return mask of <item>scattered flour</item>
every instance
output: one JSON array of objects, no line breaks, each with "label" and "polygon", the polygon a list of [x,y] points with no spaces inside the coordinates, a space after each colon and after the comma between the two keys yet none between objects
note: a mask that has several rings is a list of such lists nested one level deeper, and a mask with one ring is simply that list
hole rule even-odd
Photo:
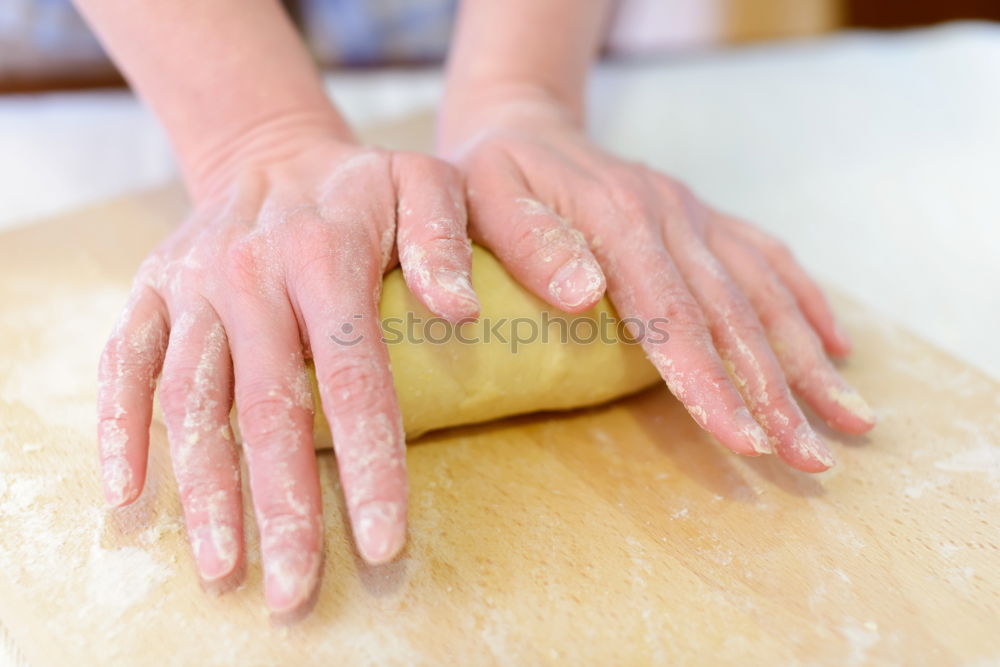
[{"label": "scattered flour", "polygon": [[852,618],[838,629],[847,640],[849,645],[849,653],[846,664],[854,665],[867,664],[869,660],[869,652],[881,639],[877,624],[872,621],[865,622],[862,626],[857,623]]},{"label": "scattered flour", "polygon": [[119,616],[147,596],[150,591],[170,577],[171,571],[155,559],[144,548],[126,547],[115,549],[103,549],[96,543],[91,547],[87,565],[86,604],[80,606],[80,614],[90,614],[95,606],[100,607],[104,613]]},{"label": "scattered flour", "polygon": [[[173,569],[159,561],[143,547],[129,546],[108,549],[101,546],[107,513],[95,504],[84,503],[70,504],[58,502],[57,486],[67,478],[57,475],[47,476],[3,471],[0,481],[0,522],[5,527],[0,539],[0,567],[20,581],[26,579],[44,582],[51,594],[64,600],[64,613],[82,618],[97,613],[102,623],[113,622],[173,575]],[[172,530],[171,525],[161,529],[154,525],[150,530]],[[64,572],[62,577],[53,578],[53,573]]]},{"label": "scattered flour", "polygon": [[1000,446],[982,442],[976,448],[955,454],[945,459],[935,462],[935,467],[944,471],[971,473],[983,473],[993,478],[1000,478]]}]

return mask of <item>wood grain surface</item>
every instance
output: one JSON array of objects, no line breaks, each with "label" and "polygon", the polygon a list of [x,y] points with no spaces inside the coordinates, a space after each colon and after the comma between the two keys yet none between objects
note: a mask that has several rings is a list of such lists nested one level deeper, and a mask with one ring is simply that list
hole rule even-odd
[{"label": "wood grain surface", "polygon": [[0,621],[31,665],[348,664],[774,664],[996,664],[1000,659],[1000,386],[856,304],[835,300],[858,344],[843,373],[873,402],[882,422],[867,438],[846,439],[824,429],[840,462],[831,472],[812,476],[790,470],[772,457],[748,460],[728,453],[698,429],[663,387],[601,408],[521,418],[427,435],[409,447],[411,520],[408,546],[397,562],[374,568],[361,563],[351,544],[332,453],[321,454],[326,523],[325,568],[313,613],[293,626],[275,624],[264,611],[256,534],[249,529],[246,582],[232,593],[216,597],[201,591],[188,551],[161,421],[154,421],[147,489],[135,507],[104,511],[96,474],[94,410],[96,359],[140,260],[184,210],[177,191],[163,191],[122,200],[0,235]]}]

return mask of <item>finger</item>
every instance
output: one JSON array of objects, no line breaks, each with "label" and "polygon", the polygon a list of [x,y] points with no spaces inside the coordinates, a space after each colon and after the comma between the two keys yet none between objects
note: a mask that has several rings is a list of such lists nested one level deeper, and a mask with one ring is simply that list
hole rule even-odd
[{"label": "finger", "polygon": [[497,166],[487,171],[478,170],[469,184],[469,204],[474,238],[491,250],[518,281],[545,301],[566,312],[577,313],[593,307],[601,298],[606,287],[605,276],[582,235],[548,206],[534,197],[514,167],[505,168]]},{"label": "finger", "polygon": [[133,502],[142,491],[146,474],[153,393],[166,348],[168,330],[166,308],[159,296],[149,287],[140,284],[134,291],[103,351],[99,366],[98,411],[98,440],[104,496],[109,505],[120,506]]},{"label": "finger", "polygon": [[415,295],[432,312],[453,322],[459,322],[477,317],[480,306],[470,281],[471,263],[471,245],[467,234],[466,213],[460,177],[452,168],[430,157],[413,153],[401,153],[395,155],[393,165],[398,192],[397,231],[400,263],[407,283]]},{"label": "finger", "polygon": [[721,224],[738,237],[754,246],[768,262],[792,294],[798,306],[808,322],[819,336],[826,351],[832,356],[841,357],[848,355],[852,347],[852,342],[846,330],[836,319],[823,292],[812,278],[801,266],[786,246],[765,233],[741,221],[725,216],[720,216]]},{"label": "finger", "polygon": [[[331,260],[326,271],[319,271],[295,285],[294,292],[309,335],[323,409],[330,427],[346,503],[359,553],[370,563],[381,563],[392,559],[404,545],[406,535],[407,491],[405,445],[399,409],[376,309],[381,278],[379,268],[357,257],[352,270],[344,258]],[[364,285],[355,285],[358,275],[363,275]]]},{"label": "finger", "polygon": [[855,434],[867,431],[876,423],[875,414],[864,400],[838,373],[824,354],[823,346],[815,332],[800,312],[796,301],[786,288],[785,284],[761,255],[742,240],[724,231],[711,237],[713,246],[749,299],[765,327],[778,358],[794,390],[831,426],[842,431]]},{"label": "finger", "polygon": [[274,613],[285,614],[297,610],[309,599],[317,583],[321,564],[322,512],[318,474],[312,439],[313,414],[311,393],[296,321],[286,301],[276,298],[265,301],[254,295],[255,285],[242,283],[234,274],[235,284],[242,286],[229,297],[223,323],[229,336],[233,360],[238,421],[246,457],[260,539],[267,604]]},{"label": "finger", "polygon": [[755,419],[763,425],[779,455],[794,467],[811,472],[824,470],[835,464],[832,454],[809,424],[792,395],[781,367],[773,353],[756,314],[721,264],[695,235],[685,232],[688,227],[674,224],[666,236],[683,275],[707,317],[717,349]]},{"label": "finger", "polygon": [[243,531],[239,459],[231,429],[229,416],[232,402],[232,369],[227,340],[221,321],[207,303],[201,303],[181,314],[172,325],[160,390],[160,400],[166,423],[174,471],[183,508],[188,536],[201,577],[208,582],[218,581],[234,573],[242,555]]},{"label": "finger", "polygon": [[608,240],[596,248],[608,277],[610,296],[621,317],[630,322],[632,335],[640,335],[644,350],[671,390],[699,425],[711,433],[726,447],[737,453],[751,456],[769,452],[767,435],[751,415],[741,396],[732,383],[715,349],[700,307],[691,294],[657,233],[644,224],[628,223],[632,230],[629,234],[607,234]]}]

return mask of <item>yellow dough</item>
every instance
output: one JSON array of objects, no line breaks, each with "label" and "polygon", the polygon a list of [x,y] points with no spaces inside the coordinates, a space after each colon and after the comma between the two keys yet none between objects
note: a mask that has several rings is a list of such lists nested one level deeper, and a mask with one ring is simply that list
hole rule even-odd
[{"label": "yellow dough", "polygon": [[[594,308],[580,315],[568,315],[549,306],[520,286],[488,251],[475,246],[473,254],[473,282],[482,305],[480,320],[462,325],[461,336],[476,343],[461,343],[454,334],[445,341],[447,323],[435,317],[410,293],[398,268],[385,277],[381,301],[381,316],[406,433],[411,438],[431,430],[492,420],[522,413],[577,408],[601,403],[637,391],[660,379],[638,344],[626,342],[610,303],[605,298]],[[317,448],[329,448],[332,442],[326,421],[317,403],[315,440]],[[402,337],[408,313],[416,336]],[[515,333],[520,341],[531,337],[533,322],[536,333],[533,341],[514,344]],[[548,318],[548,339],[542,340],[542,324]],[[319,396],[313,374],[313,396]],[[603,327],[607,335],[599,335],[598,327]],[[596,340],[587,342],[596,333]]]}]

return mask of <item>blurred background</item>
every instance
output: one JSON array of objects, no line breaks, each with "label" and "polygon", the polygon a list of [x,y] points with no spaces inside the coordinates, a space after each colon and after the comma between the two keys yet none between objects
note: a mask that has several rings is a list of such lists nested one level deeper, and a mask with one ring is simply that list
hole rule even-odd
[{"label": "blurred background", "polygon": [[[841,29],[914,27],[961,19],[1000,19],[1000,3],[996,0],[744,0],[619,0],[607,38],[606,52],[609,57],[648,56],[729,44],[809,37]],[[456,0],[287,0],[286,4],[323,66],[362,67],[432,63],[441,59],[445,52]],[[0,92],[120,85],[122,80],[68,0],[4,0],[0,5]]]}]

